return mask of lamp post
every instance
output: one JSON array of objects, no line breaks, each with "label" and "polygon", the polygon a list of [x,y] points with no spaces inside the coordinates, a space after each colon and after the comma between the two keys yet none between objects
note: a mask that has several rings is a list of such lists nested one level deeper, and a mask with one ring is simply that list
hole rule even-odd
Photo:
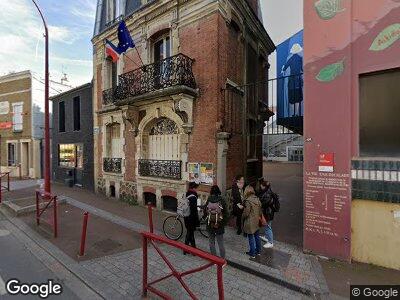
[{"label": "lamp post", "polygon": [[49,122],[49,75],[48,52],[48,40],[49,42],[48,34],[48,30],[46,22],[42,13],[38,5],[35,0],[32,0],[39,13],[44,25],[45,33],[44,38],[45,36],[45,132],[44,130],[45,139],[44,160],[45,158],[44,167],[45,165],[44,180],[44,186],[45,192],[49,193],[51,192],[50,179],[50,145]]}]

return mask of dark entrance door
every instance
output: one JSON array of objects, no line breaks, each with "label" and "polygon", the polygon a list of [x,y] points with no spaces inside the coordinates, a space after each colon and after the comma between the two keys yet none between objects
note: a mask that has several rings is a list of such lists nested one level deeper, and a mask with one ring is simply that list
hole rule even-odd
[{"label": "dark entrance door", "polygon": [[146,205],[149,204],[154,205],[152,206],[156,206],[156,195],[154,193],[146,192],[144,194],[144,201]]}]

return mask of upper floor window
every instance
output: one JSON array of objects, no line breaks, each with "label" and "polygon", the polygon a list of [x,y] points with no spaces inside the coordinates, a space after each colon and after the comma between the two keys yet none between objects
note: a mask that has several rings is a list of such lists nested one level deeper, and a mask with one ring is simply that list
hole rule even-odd
[{"label": "upper floor window", "polygon": [[59,132],[65,132],[65,103],[66,102],[62,101],[60,102],[59,103],[59,108],[58,106],[59,112],[58,110],[59,124]]},{"label": "upper floor window", "polygon": [[107,58],[105,64],[106,62],[105,75],[105,80],[104,85],[105,89],[109,89],[117,87],[118,68],[117,62],[113,62],[111,59]]},{"label": "upper floor window", "polygon": [[73,98],[73,108],[74,126],[74,131],[80,131],[81,127],[81,121],[80,123],[81,113],[81,104],[80,97],[78,96]]},{"label": "upper floor window", "polygon": [[164,35],[156,40],[154,43],[153,52],[153,58],[154,62],[157,62],[162,60],[171,56],[171,49],[170,36],[168,35]]},{"label": "upper floor window", "polygon": [[108,125],[106,129],[106,149],[107,157],[112,158],[120,158],[122,154],[122,147],[120,139],[121,132],[121,127],[119,123],[114,123],[109,125]]},{"label": "upper floor window", "polygon": [[11,106],[13,106],[13,131],[15,132],[19,132],[23,130],[23,103],[15,103]]}]

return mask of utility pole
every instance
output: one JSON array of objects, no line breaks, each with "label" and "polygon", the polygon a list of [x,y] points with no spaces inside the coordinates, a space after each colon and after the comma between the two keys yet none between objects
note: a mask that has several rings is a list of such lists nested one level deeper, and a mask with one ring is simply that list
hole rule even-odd
[{"label": "utility pole", "polygon": [[46,193],[51,193],[50,176],[50,145],[49,122],[49,64],[48,49],[49,51],[48,44],[49,40],[48,31],[47,25],[43,15],[38,5],[35,0],[32,0],[38,11],[43,22],[45,33],[44,38],[45,36],[45,133],[44,131],[45,139],[45,146],[44,153],[45,151],[44,160],[45,171],[44,174],[44,188]]}]

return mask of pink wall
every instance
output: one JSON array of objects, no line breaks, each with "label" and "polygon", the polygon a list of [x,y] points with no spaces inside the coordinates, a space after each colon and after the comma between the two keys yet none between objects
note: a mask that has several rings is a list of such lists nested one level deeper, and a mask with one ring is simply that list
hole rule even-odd
[{"label": "pink wall", "polygon": [[[358,74],[400,67],[400,0],[304,0],[304,39],[305,105],[304,135],[305,141],[304,182],[304,246],[305,250],[332,257],[349,260],[351,245],[351,185],[350,170],[351,158],[358,155]],[[319,155],[324,153],[334,153],[334,173],[318,172]],[[386,34],[378,35],[386,28]]]}]

